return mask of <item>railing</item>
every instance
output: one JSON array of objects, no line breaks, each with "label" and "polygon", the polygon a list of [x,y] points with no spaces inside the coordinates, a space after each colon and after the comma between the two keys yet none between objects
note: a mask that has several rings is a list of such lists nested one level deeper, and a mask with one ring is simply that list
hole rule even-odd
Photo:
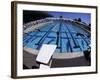
[{"label": "railing", "polygon": [[85,26],[86,29],[90,31],[90,27],[86,24],[83,23],[85,22],[81,22],[70,19],[66,18],[55,18],[49,17],[47,18],[46,18],[34,21],[29,22],[23,25],[24,30],[26,30],[26,29],[39,24],[47,22],[53,21],[57,20],[55,21],[59,20],[68,21],[72,22]]},{"label": "railing", "polygon": [[34,25],[41,24],[39,23],[49,22],[50,20],[46,18],[44,19],[42,19],[34,21],[29,22],[25,24],[24,25],[24,30],[28,28],[33,26]]},{"label": "railing", "polygon": [[35,25],[46,22],[57,20],[60,20],[69,21],[67,20],[71,21],[72,21],[72,20],[64,18],[48,18],[50,17],[46,18],[34,21],[29,22],[25,24],[24,24],[23,28],[24,26],[24,30],[34,25]]}]

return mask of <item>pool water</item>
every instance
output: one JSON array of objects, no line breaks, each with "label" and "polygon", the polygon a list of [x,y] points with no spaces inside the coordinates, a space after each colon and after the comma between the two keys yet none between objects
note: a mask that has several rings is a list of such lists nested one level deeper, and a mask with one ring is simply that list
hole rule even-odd
[{"label": "pool water", "polygon": [[43,26],[38,30],[34,30],[24,34],[23,39],[23,44],[24,48],[26,45],[26,47],[34,49],[39,50],[43,44],[56,44],[57,46],[55,53],[56,52],[62,53],[73,52],[80,52],[86,50],[89,45],[90,45],[91,40],[90,37],[91,39],[90,35],[91,37],[90,33],[81,28],[81,24],[80,26],[75,24],[71,22],[60,20],[55,21],[57,20],[53,21],[52,23],[48,23],[48,24]]}]

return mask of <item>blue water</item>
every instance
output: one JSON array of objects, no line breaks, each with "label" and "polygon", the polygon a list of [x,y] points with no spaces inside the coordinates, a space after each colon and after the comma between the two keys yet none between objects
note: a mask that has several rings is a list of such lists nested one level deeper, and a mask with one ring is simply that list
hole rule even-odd
[{"label": "blue water", "polygon": [[[87,36],[90,36],[90,33],[87,32],[81,28],[79,28],[81,27],[73,24],[74,23],[62,21],[58,20],[60,21],[53,21],[52,25],[51,23],[43,26],[38,30],[40,31],[33,30],[35,31],[28,32],[28,33],[24,35],[23,40],[23,46],[26,46],[30,48],[39,50],[41,48],[42,44],[55,44],[57,45],[56,52],[64,53],[67,52],[80,52],[86,50],[88,46],[89,46],[91,41],[90,37]],[[78,33],[83,34],[81,35],[77,35]]]}]

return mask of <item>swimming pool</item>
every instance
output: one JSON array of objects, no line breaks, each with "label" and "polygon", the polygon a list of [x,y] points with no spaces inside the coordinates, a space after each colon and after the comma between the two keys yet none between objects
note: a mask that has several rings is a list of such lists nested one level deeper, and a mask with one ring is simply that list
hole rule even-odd
[{"label": "swimming pool", "polygon": [[57,46],[56,51],[54,52],[62,53],[77,52],[82,52],[87,49],[90,44],[91,40],[91,35],[89,31],[84,27],[87,27],[83,25],[79,25],[74,22],[62,20],[63,19],[58,19],[60,20],[53,20],[52,23],[49,23],[45,25],[42,25],[40,28],[36,29],[32,30],[34,31],[29,31],[29,32],[24,34],[23,37],[23,47],[27,47],[32,49],[39,50],[41,48],[42,44],[56,44]]}]

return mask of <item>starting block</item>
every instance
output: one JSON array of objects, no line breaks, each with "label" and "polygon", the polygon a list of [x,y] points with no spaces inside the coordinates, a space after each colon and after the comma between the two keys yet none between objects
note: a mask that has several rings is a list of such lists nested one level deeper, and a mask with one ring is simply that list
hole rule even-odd
[{"label": "starting block", "polygon": [[40,68],[44,68],[42,67],[46,68],[50,68],[49,67],[48,65],[44,65],[44,64],[48,64],[57,46],[52,44],[43,44],[37,56],[36,61],[40,63]]}]

